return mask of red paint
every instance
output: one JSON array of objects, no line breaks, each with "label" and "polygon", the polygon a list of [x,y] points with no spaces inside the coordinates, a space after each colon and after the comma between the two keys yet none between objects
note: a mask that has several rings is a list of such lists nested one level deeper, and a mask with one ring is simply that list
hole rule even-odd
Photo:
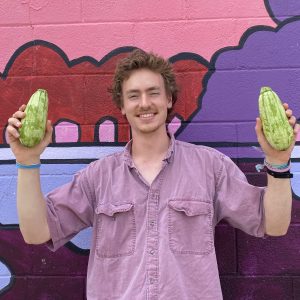
[{"label": "red paint", "polygon": [[[62,119],[68,119],[80,123],[81,133],[80,142],[94,142],[95,125],[102,117],[109,116],[115,118],[118,123],[118,142],[125,142],[129,140],[129,127],[126,121],[114,104],[108,89],[111,85],[113,75],[117,60],[127,55],[123,53],[113,56],[100,66],[95,65],[88,61],[84,61],[70,68],[59,53],[52,49],[43,45],[36,45],[26,49],[17,56],[8,73],[6,79],[0,80],[0,101],[1,105],[0,116],[0,129],[4,130],[7,120],[20,105],[27,102],[34,91],[39,88],[47,89],[49,97],[49,117],[53,124]],[[198,97],[202,90],[202,80],[207,71],[207,67],[197,61],[184,59],[174,63],[174,69],[181,89],[177,103],[174,107],[175,113],[180,115],[183,120],[187,120],[198,107]],[[4,143],[3,134],[0,134],[0,144]]]}]

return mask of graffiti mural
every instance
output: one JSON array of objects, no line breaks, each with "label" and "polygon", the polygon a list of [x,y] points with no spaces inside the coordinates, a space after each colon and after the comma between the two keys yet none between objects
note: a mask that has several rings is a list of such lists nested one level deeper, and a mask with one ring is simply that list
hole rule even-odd
[{"label": "graffiti mural", "polygon": [[[70,180],[75,172],[85,167],[88,163],[121,149],[130,138],[130,129],[124,118],[112,102],[109,90],[116,62],[137,47],[159,53],[169,58],[173,65],[180,88],[180,94],[168,127],[180,140],[211,146],[230,156],[246,174],[250,183],[262,186],[266,184],[266,175],[256,173],[255,167],[263,158],[257,143],[254,128],[255,118],[258,114],[257,100],[261,86],[271,86],[293,109],[296,116],[300,121],[300,4],[296,1],[252,1],[246,5],[237,0],[228,1],[172,1],[172,9],[158,1],[150,7],[145,1],[141,5],[125,0],[119,1],[82,1],[81,19],[77,15],[78,1],[71,7],[63,0],[61,5],[72,12],[68,25],[56,25],[45,31],[47,24],[61,22],[59,14],[56,19],[41,20],[37,13],[45,8],[55,10],[47,1],[24,1],[18,10],[15,22],[23,23],[22,11],[29,11],[32,21],[42,26],[33,26],[32,34],[24,34],[13,40],[0,61],[1,72],[0,89],[0,299],[85,299],[85,281],[91,232],[87,228],[54,254],[43,245],[35,246],[25,244],[19,231],[16,207],[16,172],[14,159],[7,143],[6,134],[7,118],[39,88],[47,89],[49,96],[49,117],[54,127],[52,142],[43,154],[41,172],[42,187],[44,194]],[[282,260],[282,256],[293,257],[298,251],[300,212],[300,135],[292,157],[293,219],[291,229],[283,239],[269,238],[260,240],[247,236],[223,223],[216,227],[216,245],[224,299],[300,299],[300,289],[294,288],[300,284],[300,258]],[[71,28],[76,23],[81,29],[78,38],[74,39]],[[284,250],[280,258],[272,253],[275,248]],[[106,22],[116,22],[108,35]],[[94,36],[94,27],[97,22],[101,25]],[[102,18],[100,22],[97,18],[100,10]],[[276,268],[270,267],[277,260]],[[133,5],[140,5],[139,9],[134,9]],[[145,10],[149,13],[145,21]]]}]

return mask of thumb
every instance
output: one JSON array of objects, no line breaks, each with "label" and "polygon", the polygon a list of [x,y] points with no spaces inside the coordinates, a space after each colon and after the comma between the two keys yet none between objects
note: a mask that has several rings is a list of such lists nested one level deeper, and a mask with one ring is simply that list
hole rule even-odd
[{"label": "thumb", "polygon": [[261,119],[258,116],[256,119],[256,124],[255,129],[257,137],[257,139],[259,143],[262,147],[267,143],[266,140],[263,130],[262,123]]},{"label": "thumb", "polygon": [[52,139],[53,128],[51,122],[51,120],[48,120],[46,126],[46,130],[44,138],[44,140],[48,146],[49,143],[51,143]]},{"label": "thumb", "polygon": [[256,121],[255,130],[258,137],[263,135],[262,123],[260,118],[258,117],[257,116]]}]

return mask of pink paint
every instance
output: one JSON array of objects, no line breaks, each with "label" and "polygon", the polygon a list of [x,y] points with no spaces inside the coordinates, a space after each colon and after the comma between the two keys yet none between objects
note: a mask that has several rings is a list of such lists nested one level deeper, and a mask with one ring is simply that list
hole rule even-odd
[{"label": "pink paint", "polygon": [[94,0],[84,1],[66,1],[27,0],[16,3],[15,1],[5,1],[5,14],[0,10],[0,32],[0,46],[2,50],[0,61],[0,72],[3,71],[9,59],[17,48],[29,41],[35,39],[41,39],[54,43],[64,51],[71,60],[83,56],[90,56],[99,60],[111,51],[119,47],[128,46],[135,46],[148,50],[152,50],[164,56],[169,57],[181,52],[194,52],[209,60],[216,51],[224,47],[237,45],[243,33],[249,28],[256,25],[275,25],[265,9],[264,2],[260,0],[244,1],[235,0],[227,1],[215,0],[211,1],[201,0],[191,0],[187,2],[182,0],[154,1],[154,3],[149,1],[119,0],[103,1]]},{"label": "pink paint", "polygon": [[180,128],[181,124],[181,120],[175,116],[172,120],[168,125],[168,131],[173,134],[175,134],[178,129]]},{"label": "pink paint", "polygon": [[71,142],[77,142],[79,138],[78,126],[76,124],[68,122],[59,122],[55,127],[55,137],[56,143]]},{"label": "pink paint", "polygon": [[113,122],[109,120],[107,120],[100,124],[99,129],[99,141],[102,142],[114,142],[115,138],[115,127]]}]

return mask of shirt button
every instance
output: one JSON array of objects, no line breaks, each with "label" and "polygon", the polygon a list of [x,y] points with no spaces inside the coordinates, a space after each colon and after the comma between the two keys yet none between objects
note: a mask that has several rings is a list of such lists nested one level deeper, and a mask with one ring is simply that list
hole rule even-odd
[{"label": "shirt button", "polygon": [[154,255],[155,251],[152,249],[148,252],[152,255]]},{"label": "shirt button", "polygon": [[153,227],[154,227],[155,223],[154,221],[150,221],[150,226]]}]

